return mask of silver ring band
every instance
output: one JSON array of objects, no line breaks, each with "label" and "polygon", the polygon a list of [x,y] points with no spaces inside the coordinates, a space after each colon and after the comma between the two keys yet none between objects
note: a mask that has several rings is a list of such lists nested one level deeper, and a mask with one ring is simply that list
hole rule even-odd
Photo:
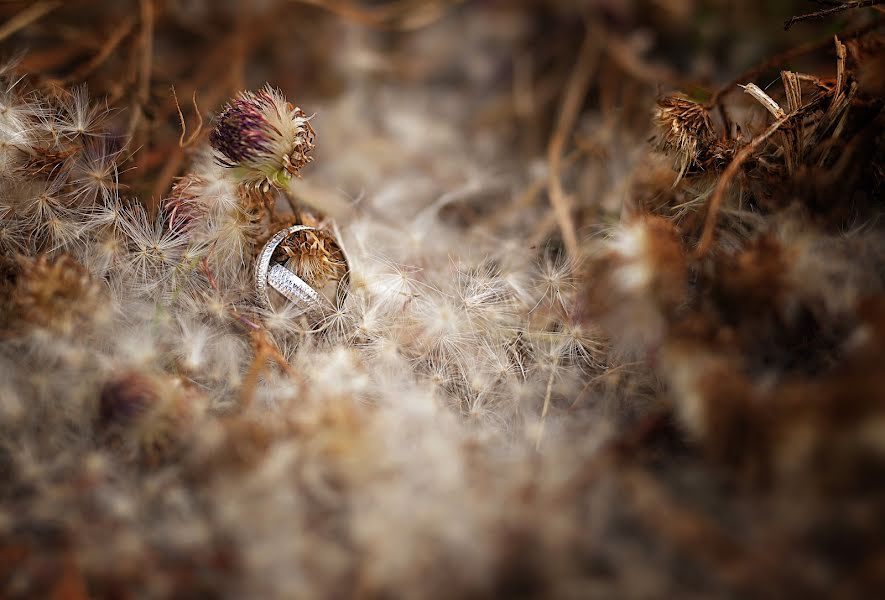
[{"label": "silver ring band", "polygon": [[271,266],[266,282],[277,291],[298,306],[306,313],[318,309],[321,305],[322,300],[317,292],[299,277],[278,263]]},{"label": "silver ring band", "polygon": [[270,265],[274,250],[291,234],[299,231],[315,229],[309,226],[297,225],[280,231],[270,238],[263,248],[258,257],[255,272],[255,285],[259,300],[268,308],[274,309],[268,296],[267,284],[273,288],[306,312],[319,311],[322,307],[322,300],[318,293],[293,272],[278,264]]}]

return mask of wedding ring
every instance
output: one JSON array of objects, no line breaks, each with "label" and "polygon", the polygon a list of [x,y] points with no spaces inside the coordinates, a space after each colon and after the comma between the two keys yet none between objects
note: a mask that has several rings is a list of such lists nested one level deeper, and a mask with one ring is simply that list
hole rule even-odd
[{"label": "wedding ring", "polygon": [[272,256],[279,245],[290,235],[299,231],[313,230],[313,227],[297,225],[282,230],[274,235],[265,245],[258,256],[255,272],[255,285],[259,300],[268,308],[273,309],[268,293],[268,285],[292,302],[305,313],[312,314],[321,313],[323,309],[323,300],[317,291],[310,286],[295,273],[278,263],[271,265]]}]

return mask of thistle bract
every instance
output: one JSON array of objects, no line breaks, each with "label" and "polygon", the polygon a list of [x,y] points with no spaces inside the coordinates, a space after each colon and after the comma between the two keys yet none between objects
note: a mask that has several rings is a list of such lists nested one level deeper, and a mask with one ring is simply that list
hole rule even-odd
[{"label": "thistle bract", "polygon": [[227,105],[219,116],[215,127],[210,136],[210,142],[217,154],[218,162],[234,171],[235,176],[246,184],[267,189],[271,186],[283,187],[310,159],[307,154],[313,147],[314,132],[305,113],[287,101],[279,90],[268,86],[257,92],[241,92],[235,100]]}]

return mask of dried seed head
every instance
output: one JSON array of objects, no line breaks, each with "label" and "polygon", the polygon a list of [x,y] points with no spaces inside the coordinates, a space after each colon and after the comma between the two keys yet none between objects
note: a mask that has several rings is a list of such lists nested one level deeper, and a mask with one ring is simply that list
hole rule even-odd
[{"label": "dried seed head", "polygon": [[283,187],[310,159],[307,154],[313,147],[314,132],[304,112],[287,101],[279,90],[268,86],[257,92],[243,92],[227,106],[219,116],[215,127],[210,136],[210,143],[218,154],[217,159],[223,166],[234,169],[236,176],[248,185],[261,186],[266,190],[272,186]]},{"label": "dried seed head", "polygon": [[86,268],[69,255],[63,254],[52,257],[43,254],[35,259],[23,258],[20,262],[20,268],[10,300],[10,322],[19,319],[24,323],[47,328],[62,334],[69,334],[79,325],[93,318],[100,309],[101,287],[90,275]]},{"label": "dried seed head", "polygon": [[167,217],[167,226],[170,230],[179,231],[186,231],[192,228],[207,216],[207,211],[202,196],[205,191],[205,181],[200,177],[192,174],[178,178],[172,188],[170,196],[163,203],[164,213]]},{"label": "dried seed head", "polygon": [[126,460],[136,460],[145,466],[151,467],[163,464],[181,447],[188,427],[194,417],[194,411],[198,398],[192,391],[182,387],[179,381],[173,377],[147,374],[131,371],[118,376],[106,383],[100,393],[96,426],[99,441],[104,446],[112,449]]},{"label": "dried seed head", "polygon": [[682,96],[673,95],[661,97],[658,101],[654,117],[655,124],[659,130],[657,145],[658,150],[674,155],[680,179],[693,167],[698,166],[700,152],[713,142],[715,138],[712,122],[706,109],[700,104]]},{"label": "dried seed head", "polygon": [[287,268],[298,274],[306,283],[316,288],[321,288],[330,281],[341,279],[345,273],[346,267],[344,256],[334,237],[327,230],[319,229],[301,230],[290,235],[278,248],[274,257],[285,263]]},{"label": "dried seed head", "polygon": [[118,377],[106,383],[103,387],[99,397],[98,416],[98,422],[101,427],[106,428],[118,426],[129,426],[138,420],[157,404],[159,394],[153,379],[136,372],[132,372]]},{"label": "dried seed head", "polygon": [[35,146],[23,164],[18,167],[16,171],[24,176],[32,178],[43,177],[49,177],[63,169],[67,161],[81,150],[77,147],[37,147]]}]

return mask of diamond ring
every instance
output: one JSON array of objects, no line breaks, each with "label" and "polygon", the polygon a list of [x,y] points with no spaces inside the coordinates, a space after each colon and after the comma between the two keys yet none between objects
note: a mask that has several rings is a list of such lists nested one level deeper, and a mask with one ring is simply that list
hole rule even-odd
[{"label": "diamond ring", "polygon": [[259,300],[268,308],[274,309],[268,294],[268,285],[299,307],[303,313],[310,314],[322,313],[323,308],[323,300],[319,293],[309,285],[295,273],[278,263],[271,264],[272,256],[279,245],[290,235],[299,231],[313,230],[313,227],[297,225],[280,231],[268,240],[258,256],[255,273],[255,284]]}]

